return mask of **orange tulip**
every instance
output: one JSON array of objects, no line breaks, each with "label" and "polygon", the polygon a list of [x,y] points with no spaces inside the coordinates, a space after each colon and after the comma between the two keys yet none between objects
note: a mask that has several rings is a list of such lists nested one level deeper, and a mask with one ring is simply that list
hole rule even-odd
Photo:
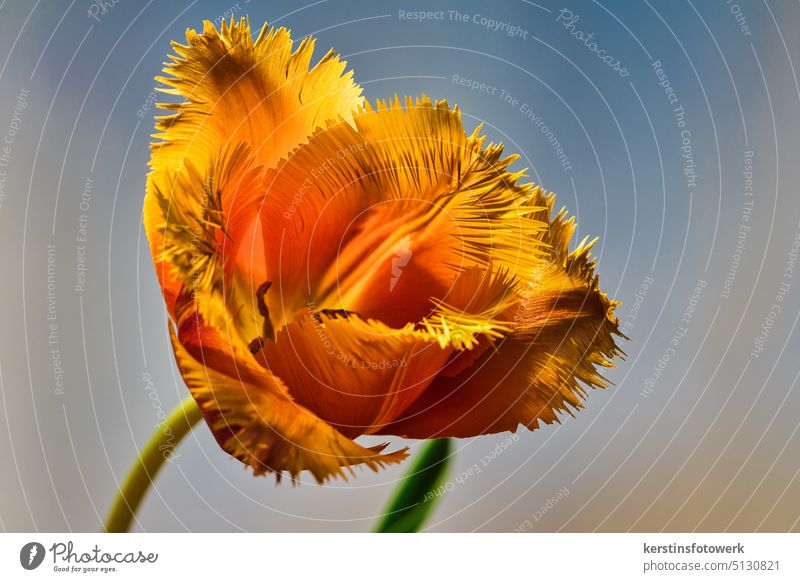
[{"label": "orange tulip", "polygon": [[174,43],[175,53],[159,81],[184,102],[160,105],[174,113],[158,119],[144,209],[145,227],[172,324],[170,330],[178,368],[221,447],[259,474],[310,471],[319,482],[359,463],[375,468],[404,459],[407,451],[361,446],[352,439],[367,434],[422,438],[476,436],[558,421],[557,412],[580,408],[584,388],[606,384],[598,370],[620,354],[612,335],[619,333],[613,303],[599,290],[586,239],[571,252],[567,249],[576,225],[563,211],[553,214],[554,196],[521,181],[525,173],[509,170],[515,156],[503,157],[503,148],[463,129],[459,109],[426,99],[365,103],[344,62],[331,51],[310,68],[314,39],[306,38],[294,49],[287,29],[264,28],[253,42],[247,20],[216,28],[206,21],[202,35],[188,30],[186,46]]}]

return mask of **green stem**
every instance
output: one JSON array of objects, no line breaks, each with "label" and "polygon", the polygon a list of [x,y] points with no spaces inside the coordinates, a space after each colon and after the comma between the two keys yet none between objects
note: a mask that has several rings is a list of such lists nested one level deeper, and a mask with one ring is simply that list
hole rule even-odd
[{"label": "green stem", "polygon": [[407,473],[406,477],[400,483],[385,510],[382,518],[373,530],[378,533],[407,533],[420,531],[443,492],[440,487],[446,476],[453,455],[451,438],[429,440],[424,446]]},{"label": "green stem", "polygon": [[110,510],[104,526],[105,531],[111,533],[127,532],[142,501],[161,467],[174,453],[176,447],[184,437],[203,416],[193,397],[188,396],[172,411],[167,419],[161,424],[145,446],[131,468],[125,480],[120,487],[118,494]]}]

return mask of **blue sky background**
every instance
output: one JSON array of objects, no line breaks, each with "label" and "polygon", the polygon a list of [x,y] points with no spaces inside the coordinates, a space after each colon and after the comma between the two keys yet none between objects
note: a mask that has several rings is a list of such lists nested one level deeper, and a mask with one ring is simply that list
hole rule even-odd
[{"label": "blue sky background", "polygon": [[[800,266],[789,272],[792,246],[800,234],[800,87],[800,7],[797,3],[656,1],[630,2],[314,2],[120,2],[91,18],[91,2],[0,2],[0,133],[10,138],[7,167],[0,167],[0,261],[4,269],[0,346],[0,465],[5,467],[0,504],[0,527],[8,531],[97,530],[125,470],[158,421],[152,393],[167,412],[186,393],[168,346],[164,309],[140,221],[153,108],[144,111],[172,39],[230,13],[289,27],[295,38],[316,35],[319,57],[331,46],[346,57],[369,100],[424,93],[460,106],[468,131],[481,122],[487,134],[521,156],[518,162],[578,218],[578,238],[596,235],[602,288],[622,304],[618,313],[631,339],[624,347],[629,358],[609,374],[615,387],[590,393],[584,410],[560,424],[524,433],[485,467],[481,461],[507,434],[458,441],[451,487],[429,523],[431,531],[799,530],[800,494],[797,429]],[[406,466],[319,488],[306,478],[300,488],[253,477],[220,451],[204,426],[189,437],[146,501],[137,528],[146,531],[367,531]],[[580,30],[628,70],[623,77],[570,32]],[[65,391],[56,393],[49,327],[55,321]],[[86,227],[85,290],[77,291],[79,251],[76,234]],[[445,11],[443,19],[417,23],[400,15],[415,10]],[[483,16],[519,29],[514,37],[481,25]],[[671,105],[654,66],[658,61],[678,101]],[[459,84],[461,77],[498,88],[494,95]],[[745,163],[751,155],[753,197],[745,197]],[[48,256],[53,257],[55,280],[48,298]],[[481,470],[466,479],[456,479],[477,462]],[[674,108],[685,111],[685,127],[679,127]],[[90,179],[88,207],[80,205]],[[743,223],[750,227],[736,250]],[[56,320],[47,318],[54,297]],[[529,117],[536,114],[552,136]],[[559,161],[552,139],[565,151]],[[764,350],[752,355],[760,336]],[[697,177],[687,181],[687,163]]]}]

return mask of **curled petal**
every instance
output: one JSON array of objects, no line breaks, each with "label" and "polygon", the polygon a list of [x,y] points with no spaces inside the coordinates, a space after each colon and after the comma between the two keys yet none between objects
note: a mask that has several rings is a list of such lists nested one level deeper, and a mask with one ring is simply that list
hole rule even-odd
[{"label": "curled petal", "polygon": [[163,214],[160,203],[155,195],[145,195],[143,210],[143,223],[148,240],[155,269],[165,302],[168,313],[174,314],[175,304],[183,284],[181,278],[176,274],[167,258],[164,247],[165,241]]},{"label": "curled petal", "polygon": [[[284,470],[294,480],[302,470],[309,470],[320,484],[331,477],[347,477],[343,468],[361,464],[375,470],[387,464],[399,462],[406,457],[405,449],[383,454],[384,445],[368,448],[355,443],[292,399],[282,381],[237,353],[210,328],[203,326],[197,316],[195,325],[187,319],[177,333],[170,327],[172,343],[179,369],[190,391],[203,411],[204,417],[222,448],[251,468],[255,474],[275,473],[279,480]],[[182,344],[179,335],[190,344],[191,348]]]},{"label": "curled petal", "polygon": [[421,438],[478,435],[557,421],[559,412],[579,409],[586,387],[606,385],[599,371],[621,353],[613,337],[619,334],[614,302],[600,291],[588,240],[568,250],[576,226],[563,210],[553,214],[554,197],[523,181],[524,172],[509,169],[517,156],[503,156],[503,147],[463,128],[459,109],[423,98],[365,104],[344,63],[331,51],[312,67],[313,38],[293,45],[288,30],[264,27],[254,41],[247,19],[216,28],[206,21],[201,34],[190,30],[165,67],[161,90],[182,100],[159,106],[173,113],[157,119],[144,208],[144,224],[171,319],[170,335],[180,371],[222,448],[258,473],[288,474],[293,480],[307,468],[319,482],[345,474],[344,468],[362,464],[374,469],[405,458],[405,450],[384,454],[382,446],[366,448],[351,440],[361,434],[389,434]]},{"label": "curled petal", "polygon": [[255,333],[260,319],[255,305],[251,272],[238,268],[237,251],[229,233],[230,218],[224,212],[225,201],[261,186],[260,168],[253,168],[251,152],[245,143],[236,148],[222,151],[219,156],[208,168],[201,170],[188,160],[181,170],[166,170],[151,174],[145,206],[145,225],[151,240],[152,251],[160,255],[164,282],[170,284],[164,289],[171,294],[167,304],[172,318],[177,320],[177,307],[182,295],[191,294],[200,313],[207,323],[219,329],[224,329],[242,345]]},{"label": "curled petal", "polygon": [[529,271],[540,257],[541,244],[537,236],[546,224],[530,216],[541,209],[533,204],[529,186],[516,184],[523,174],[507,171],[515,157],[501,158],[502,148],[486,142],[479,134],[465,135],[458,110],[424,98],[402,104],[397,100],[367,108],[354,115],[353,124],[341,122],[328,125],[266,176],[267,193],[250,201],[250,205],[261,217],[269,279],[281,290],[272,297],[271,310],[279,315],[282,326],[311,300],[321,308],[349,310],[396,327],[419,321],[432,313],[431,298],[443,299],[460,271],[474,267],[504,269],[511,274]]},{"label": "curled petal", "polygon": [[[175,113],[157,119],[155,137],[160,139],[153,143],[144,209],[144,223],[159,278],[170,314],[186,277],[186,237],[198,228],[207,232],[209,207],[218,213],[210,220],[218,226],[224,225],[228,239],[225,245],[228,266],[238,263],[244,281],[257,281],[248,288],[249,295],[263,279],[258,217],[237,212],[237,201],[246,198],[237,183],[229,183],[226,192],[208,192],[208,183],[223,184],[221,173],[236,169],[249,187],[255,187],[258,169],[273,166],[329,119],[347,118],[361,103],[361,89],[353,81],[351,72],[345,72],[346,63],[331,51],[311,68],[314,39],[303,39],[295,49],[286,28],[263,28],[254,42],[247,19],[222,25],[219,31],[207,20],[201,34],[188,29],[186,45],[172,43],[176,54],[158,79],[165,87],[160,91],[181,97],[186,101],[158,105]],[[208,258],[208,248],[199,250],[200,260]],[[196,274],[203,265],[199,262],[193,268]],[[247,245],[257,237],[258,246]],[[201,243],[208,244],[203,231]],[[214,275],[210,269],[203,277]]]},{"label": "curled petal", "polygon": [[[546,240],[554,250],[552,257],[531,274],[531,279],[520,293],[520,302],[508,314],[513,324],[513,330],[491,349],[487,349],[469,365],[455,367],[455,373],[441,374],[425,392],[397,421],[384,428],[380,433],[419,438],[452,436],[465,437],[516,429],[519,424],[534,429],[542,422],[549,424],[558,420],[558,411],[570,413],[582,406],[581,397],[585,395],[585,387],[604,387],[607,383],[597,368],[613,366],[612,360],[621,354],[613,336],[620,335],[617,318],[612,314],[616,304],[599,290],[588,244],[581,244],[572,252],[566,251],[575,225],[561,212],[552,218]],[[537,190],[537,199],[551,210],[553,199]]]},{"label": "curled petal", "polygon": [[153,144],[154,164],[179,168],[185,159],[192,159],[199,167],[209,162],[220,149],[243,142],[252,148],[259,165],[272,167],[326,121],[346,117],[361,104],[361,88],[353,82],[352,72],[345,72],[346,64],[331,49],[315,66],[310,67],[315,41],[311,36],[304,39],[294,48],[288,29],[263,26],[254,42],[248,20],[243,18],[239,22],[223,23],[219,31],[207,20],[200,35],[192,29],[186,31],[187,44],[172,43],[176,54],[157,80],[169,88],[162,91],[186,98],[184,103],[160,104],[162,108],[173,109],[176,113],[158,119],[156,136],[162,140]]},{"label": "curled petal", "polygon": [[313,312],[306,308],[300,312],[292,323],[284,327],[273,341],[265,341],[260,355],[265,366],[284,381],[294,399],[348,436],[355,436],[374,431],[398,417],[427,387],[452,352],[450,347],[440,347],[431,335],[409,328],[393,329],[376,321],[364,321],[354,315],[345,317]]}]

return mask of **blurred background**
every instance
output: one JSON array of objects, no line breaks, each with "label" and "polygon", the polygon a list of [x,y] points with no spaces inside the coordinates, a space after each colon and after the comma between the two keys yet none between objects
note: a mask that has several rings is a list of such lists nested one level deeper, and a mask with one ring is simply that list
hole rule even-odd
[{"label": "blurred background", "polygon": [[[800,263],[800,162],[800,4],[793,2],[646,0],[458,2],[234,1],[157,2],[4,0],[0,5],[0,259],[3,274],[0,331],[0,528],[6,531],[96,531],[139,447],[186,392],[169,349],[165,311],[140,220],[155,103],[154,82],[173,40],[183,41],[186,28],[202,28],[202,21],[249,15],[256,29],[265,21],[290,28],[295,38],[315,35],[319,57],[331,46],[344,55],[368,99],[424,93],[460,105],[468,133],[479,123],[548,189],[578,218],[579,236],[597,236],[601,287],[618,301],[627,359],[608,375],[615,386],[590,392],[585,409],[563,422],[509,440],[509,433],[458,441],[446,493],[427,525],[432,531],[800,531],[800,387]],[[220,450],[204,425],[197,427],[162,472],[141,511],[136,531],[369,531],[408,464],[320,487],[306,476],[299,486],[254,477]],[[438,11],[430,21],[414,20],[410,11]]]}]

